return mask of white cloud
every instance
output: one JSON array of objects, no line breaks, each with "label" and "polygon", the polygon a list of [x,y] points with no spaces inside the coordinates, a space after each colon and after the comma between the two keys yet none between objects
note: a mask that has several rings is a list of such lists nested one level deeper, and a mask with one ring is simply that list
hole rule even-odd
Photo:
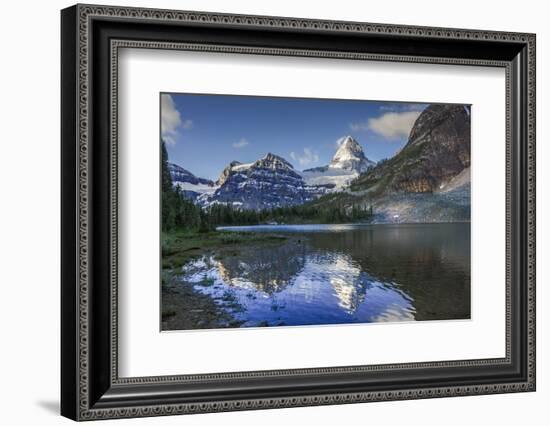
[{"label": "white cloud", "polygon": [[173,136],[166,134],[162,134],[162,139],[165,143],[166,145],[170,145],[172,146],[176,144],[176,140]]},{"label": "white cloud", "polygon": [[298,162],[301,166],[305,166],[319,162],[319,157],[317,153],[313,151],[309,148],[303,148],[303,154],[299,153],[291,152],[290,156],[293,160]]},{"label": "white cloud", "polygon": [[376,118],[369,118],[366,122],[354,123],[350,124],[350,128],[354,131],[370,130],[383,136],[389,139],[395,139],[401,137],[408,137],[413,126],[421,111],[407,111],[405,112],[388,112]]},{"label": "white cloud", "polygon": [[171,95],[167,94],[161,94],[161,135],[163,139],[167,144],[172,145],[176,144],[177,137],[179,134],[179,129],[188,129],[192,128],[193,124],[192,120],[182,120],[181,114],[177,109]]},{"label": "white cloud", "polygon": [[182,128],[187,130],[192,128],[193,126],[193,121],[191,120],[184,120],[181,124],[181,126]]},{"label": "white cloud", "polygon": [[[350,123],[350,128],[353,132],[364,131],[369,129],[368,122],[359,122],[357,123]],[[337,146],[339,146],[341,143],[340,139],[336,141]]]},{"label": "white cloud", "polygon": [[234,148],[238,149],[243,148],[250,144],[249,143],[247,139],[243,138],[242,137],[239,141],[232,144],[233,148]]}]

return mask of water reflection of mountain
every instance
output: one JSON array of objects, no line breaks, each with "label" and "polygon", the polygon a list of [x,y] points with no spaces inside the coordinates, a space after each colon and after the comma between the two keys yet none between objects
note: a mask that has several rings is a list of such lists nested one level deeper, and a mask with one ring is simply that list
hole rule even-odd
[{"label": "water reflection of mountain", "polygon": [[270,294],[278,292],[284,289],[300,271],[305,266],[307,250],[304,243],[300,241],[291,240],[286,243],[277,246],[253,246],[244,248],[235,256],[224,256],[217,261],[218,272],[226,284],[242,287],[254,286],[255,290]]},{"label": "water reflection of mountain", "polygon": [[[443,319],[462,319],[470,317],[470,266],[469,225],[412,225],[361,227],[335,232],[307,232],[299,234],[279,245],[261,245],[242,248],[233,255],[220,253],[212,261],[211,266],[225,285],[237,292],[249,315],[263,319],[274,317],[273,321],[314,323],[319,320],[324,323]],[[272,312],[273,304],[285,306],[284,311],[278,310]],[[257,299],[251,292],[261,293]]]},{"label": "water reflection of mountain", "polygon": [[[330,283],[333,290],[333,294],[337,300],[337,304],[349,314],[353,314],[364,300],[367,294],[367,290],[372,286],[373,278],[361,270],[360,266],[354,261],[350,255],[337,251],[326,251],[310,250],[307,257],[307,261],[305,266],[301,273],[302,277],[315,283]],[[311,249],[311,245],[307,246]]]},{"label": "water reflection of mountain", "polygon": [[[360,304],[364,301],[368,289],[372,284],[372,280],[365,274],[351,264],[350,259],[343,258],[336,261],[334,265],[338,272],[330,277],[330,283],[334,290],[339,300],[338,305],[346,311],[351,314],[355,312]],[[329,262],[328,267],[332,266]]]},{"label": "water reflection of mountain", "polygon": [[[257,247],[244,249],[238,256],[223,257],[213,262],[218,274],[225,284],[235,287],[251,289],[272,296],[285,290],[290,286],[295,286],[294,293],[298,292],[307,300],[314,300],[319,292],[319,286],[330,285],[332,295],[336,304],[349,315],[353,315],[365,300],[369,290],[378,280],[363,270],[361,265],[348,254],[339,251],[317,250],[307,243],[289,242],[277,247]],[[377,283],[383,288],[385,283]]]},{"label": "water reflection of mountain", "polygon": [[408,225],[366,227],[349,231],[330,233],[312,233],[308,243],[317,250],[324,251],[341,250],[349,254],[361,269],[382,282],[392,283],[414,300],[417,320],[440,318],[469,318],[470,310],[470,224],[450,225]]}]

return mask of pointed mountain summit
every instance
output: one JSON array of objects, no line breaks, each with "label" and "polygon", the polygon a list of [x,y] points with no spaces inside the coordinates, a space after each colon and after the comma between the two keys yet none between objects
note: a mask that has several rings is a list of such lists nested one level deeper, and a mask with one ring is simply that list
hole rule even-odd
[{"label": "pointed mountain summit", "polygon": [[349,186],[352,180],[376,165],[376,163],[368,159],[365,155],[362,146],[351,136],[345,136],[337,140],[338,148],[329,165],[303,170],[302,175],[308,185],[312,185],[316,186],[323,185],[330,185],[333,191],[338,191]]},{"label": "pointed mountain summit", "polygon": [[360,144],[351,136],[346,136],[339,139],[337,143],[339,147],[332,159],[329,165],[329,168],[341,169],[363,173],[370,167],[374,166],[375,162],[371,161],[366,157]]},{"label": "pointed mountain summit", "polygon": [[[431,104],[422,111],[412,126],[407,142],[403,148],[391,158],[381,161],[377,165],[358,176],[349,186],[349,190],[340,194],[339,203],[351,209],[355,205],[372,206],[377,223],[416,223],[470,221],[470,161],[471,139],[470,109],[468,105],[446,104]],[[328,198],[321,198],[313,205],[319,209],[331,205],[332,199]]]}]

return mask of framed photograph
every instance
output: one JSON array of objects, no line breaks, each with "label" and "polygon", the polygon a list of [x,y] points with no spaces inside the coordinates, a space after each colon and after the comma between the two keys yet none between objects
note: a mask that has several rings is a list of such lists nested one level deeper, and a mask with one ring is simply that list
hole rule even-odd
[{"label": "framed photograph", "polygon": [[62,85],[62,343],[61,412],[73,420],[85,420],[531,391],[535,388],[535,35],[517,33],[84,5],[77,5],[61,11]]}]

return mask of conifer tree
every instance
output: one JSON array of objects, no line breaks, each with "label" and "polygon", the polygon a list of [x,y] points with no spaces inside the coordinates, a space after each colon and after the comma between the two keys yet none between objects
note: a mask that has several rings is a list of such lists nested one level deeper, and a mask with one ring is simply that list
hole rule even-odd
[{"label": "conifer tree", "polygon": [[168,165],[168,155],[165,144],[164,140],[161,140],[161,159],[162,163],[161,176],[161,180],[162,192],[167,192],[172,191],[172,181]]}]

